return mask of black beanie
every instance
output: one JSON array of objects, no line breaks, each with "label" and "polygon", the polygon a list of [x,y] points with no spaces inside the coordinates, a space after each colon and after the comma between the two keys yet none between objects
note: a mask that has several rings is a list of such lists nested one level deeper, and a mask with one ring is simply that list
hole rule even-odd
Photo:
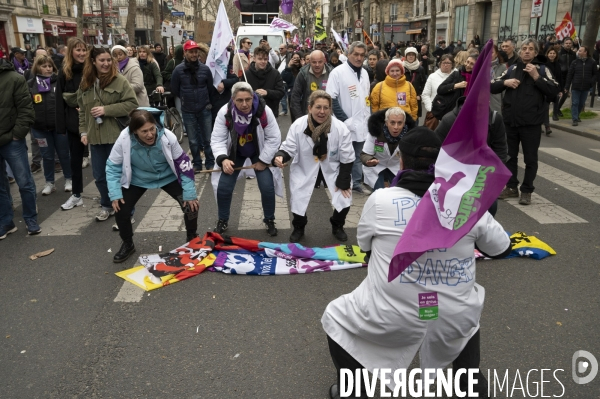
[{"label": "black beanie", "polygon": [[[403,136],[399,144],[401,153],[404,154],[415,157],[421,157],[437,159],[442,142],[435,132],[424,126],[417,127],[410,130]],[[423,151],[422,147],[428,147],[436,149],[436,151]]]}]

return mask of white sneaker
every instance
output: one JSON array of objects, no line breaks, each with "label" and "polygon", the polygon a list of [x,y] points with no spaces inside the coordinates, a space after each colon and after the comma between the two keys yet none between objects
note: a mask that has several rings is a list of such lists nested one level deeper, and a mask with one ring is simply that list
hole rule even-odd
[{"label": "white sneaker", "polygon": [[82,169],[88,167],[89,165],[89,159],[88,157],[84,157],[82,163]]},{"label": "white sneaker", "polygon": [[75,207],[81,206],[83,205],[83,201],[82,197],[77,197],[73,195],[69,197],[69,198],[61,207],[62,210],[69,210],[74,208]]},{"label": "white sneaker", "polygon": [[42,192],[42,195],[47,196],[45,195],[49,195],[52,193],[56,191],[55,184],[51,182],[47,182],[46,181],[45,186]]},{"label": "white sneaker", "polygon": [[[114,231],[119,231],[119,228],[117,224],[115,224],[117,223],[113,224],[112,229]],[[135,222],[135,220],[132,216],[131,218],[131,224],[134,224]]]},{"label": "white sneaker", "polygon": [[72,192],[72,179],[67,179],[65,180],[65,184],[64,191],[67,192]]},{"label": "white sneaker", "polygon": [[101,210],[95,218],[98,222],[104,221],[108,219],[109,217],[114,215],[115,211],[111,209],[110,211],[103,209],[101,209]]}]

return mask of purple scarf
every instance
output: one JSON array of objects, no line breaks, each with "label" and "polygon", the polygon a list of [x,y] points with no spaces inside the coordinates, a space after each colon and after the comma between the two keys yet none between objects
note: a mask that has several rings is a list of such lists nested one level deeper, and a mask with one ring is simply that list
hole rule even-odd
[{"label": "purple scarf", "polygon": [[121,61],[118,63],[119,67],[119,71],[122,75],[124,69],[128,63],[129,59],[130,58],[126,58],[122,61]]},{"label": "purple scarf", "polygon": [[15,57],[13,57],[13,66],[14,64],[16,70],[19,74],[24,75],[25,71],[30,67],[29,61],[25,57],[23,63],[19,62],[19,60]]},{"label": "purple scarf", "polygon": [[464,93],[464,96],[467,96],[470,90],[470,83],[472,75],[473,74],[465,71],[463,71],[461,69],[461,74],[465,79],[466,83],[467,81],[467,86]]},{"label": "purple scarf", "polygon": [[36,78],[38,93],[43,93],[50,92],[51,88],[51,77],[46,77],[39,75]]},{"label": "purple scarf", "polygon": [[258,108],[259,102],[258,94],[254,93],[252,107],[251,111],[247,114],[241,113],[237,108],[232,100],[229,107],[230,107],[234,126],[234,130],[237,132],[238,136],[241,136],[248,133],[249,131],[252,119]]}]

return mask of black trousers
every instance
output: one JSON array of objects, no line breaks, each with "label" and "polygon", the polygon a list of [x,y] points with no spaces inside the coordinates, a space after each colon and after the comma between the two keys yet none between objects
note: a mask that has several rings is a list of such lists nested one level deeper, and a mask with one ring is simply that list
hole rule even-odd
[{"label": "black trousers", "polygon": [[[132,211],[138,201],[148,189],[132,185],[128,188],[122,188],[123,197],[124,203],[119,203],[120,210],[115,213],[116,222],[119,228],[119,233],[121,238],[124,242],[131,243],[133,235],[131,220]],[[192,212],[183,207],[183,189],[176,179],[174,181],[160,188],[178,202],[184,213],[184,220],[188,237],[196,235],[197,229],[197,224],[198,212]]]},{"label": "black trousers", "polygon": [[84,153],[87,147],[81,143],[81,139],[78,133],[67,132],[68,137],[71,161],[72,181],[72,193],[80,195],[83,191],[82,163],[83,161]]},{"label": "black trousers", "polygon": [[518,164],[519,144],[522,147],[525,165],[525,174],[520,189],[524,193],[532,193],[535,188],[533,183],[537,173],[538,165],[538,151],[541,140],[541,129],[539,125],[534,125],[530,126],[514,127],[505,126],[508,150],[508,158],[506,165],[512,174],[506,186],[512,188],[517,188],[519,183],[518,176]]},{"label": "black trousers", "polygon": [[[346,217],[349,211],[350,207],[346,207],[340,212],[334,209],[333,216],[329,219],[333,227],[344,227]],[[305,227],[308,221],[307,215],[302,216],[294,213],[292,213],[293,217],[292,224],[294,227],[301,228]]]},{"label": "black trousers", "polygon": [[[474,336],[468,341],[466,346],[452,364],[452,369],[455,371],[460,369],[479,368],[480,360],[480,330],[478,330]],[[338,387],[340,387],[340,370],[343,368],[352,370],[361,369],[364,367],[336,342],[328,336],[327,337],[331,357],[337,372],[337,379]],[[479,372],[475,377],[479,381],[472,391],[477,394],[479,398],[489,398],[487,393],[488,387],[487,380],[483,373]],[[468,392],[468,378],[467,374],[462,374],[460,380],[460,387],[463,392]],[[360,391],[361,395],[357,398],[366,398],[364,386],[362,379],[359,382],[361,387]],[[354,381],[356,390],[356,385],[357,381]],[[349,396],[353,398],[358,396]]]}]

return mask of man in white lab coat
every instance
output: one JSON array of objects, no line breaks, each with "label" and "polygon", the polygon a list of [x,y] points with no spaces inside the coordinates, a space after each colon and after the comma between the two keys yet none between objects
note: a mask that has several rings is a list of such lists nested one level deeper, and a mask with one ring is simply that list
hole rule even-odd
[{"label": "man in white lab coat", "polygon": [[322,90],[315,90],[308,99],[308,114],[297,119],[289,129],[286,139],[282,144],[279,151],[275,154],[274,165],[282,168],[293,157],[290,173],[290,188],[294,230],[290,237],[290,242],[298,242],[304,235],[304,230],[308,220],[306,212],[316,182],[324,179],[330,192],[334,211],[330,221],[332,225],[332,234],[340,241],[347,241],[347,235],[343,228],[352,201],[351,180],[351,173],[355,156],[349,131],[344,124],[331,115],[332,102],[331,96]]},{"label": "man in white lab coat", "polygon": [[[421,256],[393,281],[388,282],[388,270],[394,249],[415,211],[419,202],[435,179],[429,168],[436,161],[442,142],[433,131],[425,127],[417,127],[405,134],[400,143],[402,173],[396,186],[374,192],[366,202],[357,229],[358,245],[370,255],[367,277],[355,290],[334,300],[327,306],[321,321],[328,338],[331,356],[339,374],[340,368],[366,368],[371,372],[376,368],[387,368],[392,370],[407,369],[418,350],[421,369],[442,369],[452,362],[454,370],[479,367],[479,320],[482,312],[485,292],[482,286],[475,283],[476,274],[474,246],[491,258],[505,258],[511,251],[510,239],[500,224],[487,212],[470,231],[452,247],[430,251]],[[487,383],[481,373],[475,377],[479,380],[474,390],[483,398],[487,397]],[[436,300],[435,308],[423,308],[420,303],[421,295],[431,294]],[[338,385],[334,384],[330,390],[330,397],[339,396]],[[392,389],[396,386],[393,380],[386,384]],[[423,314],[422,309],[428,309],[432,314]],[[468,382],[461,379],[461,389]]]},{"label": "man in white lab coat", "polygon": [[335,117],[346,124],[352,136],[352,143],[355,153],[355,159],[352,174],[352,191],[362,193],[362,167],[360,156],[367,134],[367,121],[370,114],[370,85],[368,73],[362,66],[368,49],[364,43],[356,41],[349,46],[347,62],[334,69],[331,73],[328,81],[326,91],[331,95],[333,102],[333,110]]}]

